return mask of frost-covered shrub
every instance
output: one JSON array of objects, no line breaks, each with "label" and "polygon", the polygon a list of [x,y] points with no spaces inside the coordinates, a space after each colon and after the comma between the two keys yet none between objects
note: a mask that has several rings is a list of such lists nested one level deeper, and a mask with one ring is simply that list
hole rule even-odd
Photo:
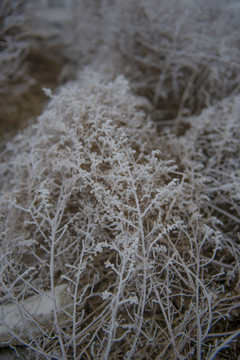
[{"label": "frost-covered shrub", "polygon": [[[12,121],[20,122],[39,112],[39,105],[45,100],[41,86],[53,88],[58,84],[75,76],[85,65],[101,74],[89,71],[80,74],[79,79],[63,87],[53,96],[49,88],[44,91],[51,99],[48,106],[36,122],[2,147],[0,158],[0,298],[0,342],[9,345],[24,344],[29,351],[29,359],[209,359],[222,359],[222,350],[229,345],[228,359],[237,358],[239,354],[235,340],[239,335],[239,164],[239,96],[235,96],[239,91],[239,1],[158,0],[138,1],[59,0],[13,1],[3,0],[0,5],[1,120],[8,125]],[[231,94],[228,98],[193,117],[185,117]],[[162,119],[159,135],[146,113],[153,119]]]},{"label": "frost-covered shrub", "polygon": [[184,156],[183,161],[188,161],[197,166],[201,165],[201,174],[207,177],[208,184],[205,188],[205,193],[209,198],[209,204],[214,210],[219,211],[218,215],[222,220],[225,227],[234,230],[236,223],[236,219],[240,217],[239,199],[240,193],[240,161],[239,157],[240,151],[240,96],[224,100],[213,107],[204,110],[200,116],[191,119],[191,127],[184,137],[180,138],[180,142],[182,142],[188,156]]},{"label": "frost-covered shrub", "polygon": [[178,116],[200,112],[202,108],[210,105],[215,101],[223,98],[235,91],[239,91],[239,53],[240,9],[238,1],[213,1],[205,0],[200,2],[193,0],[180,1],[176,0],[155,0],[145,1],[125,0],[116,2],[112,6],[112,12],[110,20],[112,27],[108,32],[112,38],[112,46],[121,54],[118,63],[119,69],[127,76],[135,93],[145,96],[151,101],[157,110],[154,114],[155,119],[172,119]]},{"label": "frost-covered shrub", "polygon": [[[57,95],[53,96],[48,106],[35,125],[30,127],[8,144],[2,156],[1,175],[6,177],[6,184],[1,196],[1,268],[0,287],[2,302],[7,303],[11,300],[19,305],[24,321],[21,332],[9,328],[14,340],[27,345],[31,353],[30,358],[79,359],[124,359],[143,358],[152,359],[160,355],[170,359],[201,358],[202,354],[213,354],[209,334],[232,309],[223,293],[221,269],[216,269],[214,258],[221,244],[222,233],[211,227],[212,218],[203,217],[192,194],[192,185],[184,174],[165,153],[148,118],[139,108],[145,104],[130,94],[126,80],[120,76],[113,82],[108,83],[98,74],[88,72],[81,75],[78,83],[72,83],[62,88]],[[46,326],[24,307],[24,301],[29,296],[50,289],[54,321]],[[66,286],[64,303],[59,310],[54,289],[61,284]]]},{"label": "frost-covered shrub", "polygon": [[166,145],[168,149],[170,159],[175,158],[178,163],[185,168],[184,172],[192,179],[193,193],[199,207],[206,217],[216,216],[216,220],[213,226],[222,232],[222,238],[221,243],[222,251],[217,256],[229,264],[233,264],[226,273],[226,283],[234,281],[237,288],[239,285],[239,276],[240,272],[239,263],[240,250],[239,246],[240,214],[240,208],[239,204],[240,196],[240,161],[239,157],[240,151],[240,100],[239,95],[225,99],[214,106],[204,110],[199,116],[186,119],[191,125],[189,130],[181,136],[177,137],[173,135],[172,131],[163,133],[162,140]]}]

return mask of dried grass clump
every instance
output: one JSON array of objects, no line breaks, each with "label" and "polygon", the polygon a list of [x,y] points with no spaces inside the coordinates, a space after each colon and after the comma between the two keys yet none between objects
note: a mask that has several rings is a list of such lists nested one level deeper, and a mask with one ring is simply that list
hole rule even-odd
[{"label": "dried grass clump", "polygon": [[[213,327],[213,333],[217,334],[226,332],[226,339],[219,340],[213,353],[211,359],[224,357],[228,359],[239,357],[239,311],[240,265],[240,209],[239,205],[240,187],[240,161],[239,157],[240,151],[240,100],[239,95],[225,99],[214,106],[203,111],[200,116],[184,119],[192,125],[182,136],[174,137],[171,130],[162,135],[162,140],[167,145],[171,159],[175,157],[176,161],[183,166],[192,186],[194,198],[204,217],[213,219],[212,227],[221,232],[221,240],[218,250],[215,255],[214,264],[216,271],[221,270],[223,274],[221,280],[228,298],[225,304],[229,309],[228,321],[220,322],[217,327]],[[229,351],[223,352],[223,347],[230,347]],[[235,343],[234,338],[238,338]],[[219,357],[216,356],[220,352]]]},{"label": "dried grass clump", "polygon": [[[230,302],[222,287],[223,270],[215,265],[215,258],[221,246],[222,236],[221,230],[213,228],[211,214],[204,216],[198,206],[188,174],[183,174],[160,146],[161,152],[157,147],[159,140],[148,118],[139,108],[144,105],[137,98],[130,94],[126,80],[120,76],[113,82],[107,83],[99,74],[87,72],[81,75],[78,83],[69,84],[53,97],[36,125],[31,127],[8,144],[3,154],[4,160],[0,168],[8,183],[1,195],[1,262],[0,285],[2,304],[15,303],[22,315],[21,329],[7,324],[7,315],[2,307],[1,322],[11,336],[7,343],[21,343],[26,345],[30,352],[30,358],[39,359],[160,359],[163,355],[165,359],[207,358],[212,359],[217,346],[212,342],[211,333],[226,317],[230,317],[234,301]],[[52,309],[52,321],[45,322],[36,309],[29,310],[25,299],[35,294],[50,297]],[[61,307],[57,296],[59,286],[63,289]],[[225,334],[219,334],[218,343],[225,339]]]},{"label": "dried grass clump", "polygon": [[138,1],[130,0],[114,3],[111,19],[112,27],[109,31],[112,36],[112,47],[120,53],[119,68],[130,81],[132,90],[139,95],[146,96],[155,107],[154,118],[158,120],[174,119],[183,115],[199,114],[203,108],[239,90],[239,71],[240,67],[239,58],[239,14],[240,10],[238,1],[213,1],[205,0],[200,2],[193,0],[182,1],[172,0],[167,2],[163,0]]},{"label": "dried grass clump", "polygon": [[76,76],[77,70],[82,70],[86,65],[105,73],[106,78],[113,80],[117,73],[123,74],[129,81],[131,88],[135,94],[146,97],[152,104],[154,109],[152,116],[154,120],[168,121],[186,115],[199,114],[202,109],[230,95],[239,92],[239,32],[239,17],[240,9],[238,0],[201,1],[187,0],[180,2],[176,0],[165,1],[159,0],[140,1],[136,0],[111,1],[85,0],[80,1],[70,0],[47,1],[41,0],[21,0],[11,1],[3,0],[1,5],[0,33],[2,53],[0,57],[0,64],[3,69],[0,80],[4,85],[0,95],[0,120],[4,130],[10,128],[9,124],[17,128],[28,119],[41,113],[41,107],[46,99],[41,92],[41,86],[54,88],[58,85]]},{"label": "dried grass clump", "polygon": [[185,119],[192,126],[181,136],[174,136],[172,131],[167,131],[162,133],[162,140],[168,148],[171,160],[175,157],[177,162],[183,166],[185,174],[188,173],[191,179],[193,188],[193,195],[205,217],[216,217],[214,228],[220,230],[223,236],[221,243],[222,251],[220,251],[218,256],[221,261],[228,264],[226,274],[226,284],[235,283],[236,288],[240,286],[239,249],[240,211],[239,201],[240,199],[240,161],[239,157],[240,151],[240,100],[239,95],[225,99],[214,106],[204,110],[199,116]]}]

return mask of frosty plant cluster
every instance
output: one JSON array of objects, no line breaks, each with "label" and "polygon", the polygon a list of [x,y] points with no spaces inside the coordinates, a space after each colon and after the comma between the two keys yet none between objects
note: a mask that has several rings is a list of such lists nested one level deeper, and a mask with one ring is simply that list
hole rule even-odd
[{"label": "frosty plant cluster", "polygon": [[[2,116],[21,113],[17,109],[29,109],[29,102],[23,99],[35,99],[38,107],[42,101],[36,91],[44,84],[48,100],[40,116],[34,117],[37,110],[33,109],[30,124],[15,136],[1,143],[0,166],[0,347],[14,347],[17,353],[23,344],[29,359],[119,360],[141,359],[145,360],[230,359],[239,357],[239,345],[240,251],[239,242],[240,206],[240,163],[239,30],[239,2],[203,0],[169,1],[63,1],[5,1],[1,5],[6,15],[0,27],[0,34],[3,50],[0,56],[0,62],[4,67],[2,78],[4,96],[12,100],[0,102]],[[46,83],[34,65],[36,60],[39,65],[49,64],[45,76],[49,79],[54,67],[55,75]],[[19,20],[20,36],[16,35],[14,17]],[[66,80],[66,84],[56,89],[57,84]],[[47,49],[41,58],[41,48]],[[15,66],[9,69],[10,59]]]},{"label": "frosty plant cluster", "polygon": [[[53,96],[47,108],[36,123],[9,143],[3,155],[10,166],[2,170],[9,179],[8,185],[1,197],[1,222],[2,230],[1,253],[1,296],[4,303],[12,301],[19,306],[24,323],[20,330],[13,327],[9,330],[11,340],[26,344],[37,358],[78,359],[88,358],[107,359],[142,357],[155,358],[157,354],[172,353],[175,358],[184,358],[194,353],[199,359],[206,348],[210,354],[211,346],[206,347],[210,330],[229,310],[227,306],[222,314],[220,310],[225,301],[223,288],[218,280],[222,275],[221,271],[209,271],[221,246],[222,233],[211,226],[211,218],[203,217],[192,195],[193,190],[190,176],[179,170],[175,162],[167,159],[168,155],[161,151],[161,138],[156,136],[156,130],[142,110],[141,100],[130,94],[127,82],[122,76],[111,82],[107,82],[97,73],[83,72],[78,82],[63,87],[58,94]],[[53,318],[46,323],[29,312],[24,300],[38,293],[40,302],[46,288],[51,289],[49,296],[52,302]],[[57,305],[56,288],[63,286],[61,305]],[[7,326],[7,314],[2,315],[2,326]]]}]

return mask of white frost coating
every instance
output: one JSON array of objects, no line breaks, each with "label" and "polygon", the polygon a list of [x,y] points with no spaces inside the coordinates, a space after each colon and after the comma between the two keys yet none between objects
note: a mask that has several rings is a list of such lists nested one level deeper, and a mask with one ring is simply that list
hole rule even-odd
[{"label": "white frost coating", "polygon": [[[108,360],[125,359],[191,359],[236,358],[235,345],[229,346],[228,355],[221,352],[239,335],[235,326],[239,316],[240,249],[239,245],[240,191],[239,156],[240,152],[239,43],[240,33],[239,0],[183,0],[147,0],[76,1],[68,0],[26,0],[31,20],[27,21],[23,0],[0,0],[0,83],[0,116],[7,124],[16,112],[24,121],[27,117],[18,108],[37,108],[25,92],[35,93],[32,82],[50,98],[49,104],[35,123],[3,146],[0,161],[0,291],[1,307],[1,342],[7,336],[5,347],[18,343],[26,345],[29,359],[79,360],[84,359]],[[58,81],[71,79],[76,80],[54,91]],[[56,286],[65,282],[68,291]],[[158,129],[149,120],[157,120]]]},{"label": "white frost coating", "polygon": [[[238,97],[203,112],[201,116],[191,119],[192,125],[185,135],[178,137],[168,132],[158,136],[147,115],[139,109],[138,99],[131,94],[126,80],[121,76],[108,83],[101,74],[87,71],[80,74],[80,81],[63,87],[52,99],[35,126],[30,127],[7,146],[4,154],[9,170],[2,166],[2,182],[8,182],[0,198],[0,224],[2,232],[0,282],[3,299],[20,304],[2,308],[2,314],[9,329],[7,345],[19,341],[38,354],[63,360],[69,357],[78,360],[86,356],[94,359],[143,358],[145,350],[141,345],[156,340],[155,348],[149,347],[149,358],[155,358],[156,352],[164,357],[165,348],[172,358],[191,358],[194,350],[189,347],[192,341],[196,344],[197,359],[200,360],[205,347],[210,346],[208,334],[214,331],[212,323],[222,322],[222,316],[233,309],[230,301],[226,307],[229,293],[223,294],[223,281],[226,287],[238,274],[239,250],[232,231],[239,209],[236,201],[239,187],[239,172],[236,166],[239,152]],[[67,299],[60,316],[59,293],[54,286],[63,281],[67,284]],[[50,293],[21,302],[26,293],[33,294],[33,289],[52,289]],[[220,213],[222,199],[231,199],[228,208]],[[211,197],[217,211],[214,215],[206,199]],[[217,227],[218,221],[223,219],[226,228]],[[235,213],[227,216],[234,205]],[[222,258],[221,250],[230,257]],[[229,181],[229,173],[234,181]]]}]

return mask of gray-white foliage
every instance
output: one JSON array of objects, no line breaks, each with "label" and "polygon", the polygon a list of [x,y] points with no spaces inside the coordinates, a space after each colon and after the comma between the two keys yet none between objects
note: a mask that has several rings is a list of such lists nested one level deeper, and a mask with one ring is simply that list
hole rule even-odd
[{"label": "gray-white foliage", "polygon": [[[0,26],[3,50],[0,55],[0,63],[5,70],[1,75],[3,94],[9,93],[8,78],[21,73],[24,86],[29,87],[32,82],[22,66],[21,54],[42,44],[49,57],[60,58],[65,64],[59,71],[59,81],[76,78],[54,91],[43,89],[49,100],[41,115],[23,131],[2,144],[0,159],[0,294],[1,298],[0,331],[5,337],[0,340],[2,346],[25,345],[31,359],[115,359],[209,359],[222,359],[224,348],[229,347],[229,359],[239,355],[236,340],[240,333],[237,323],[239,316],[239,267],[240,179],[239,18],[239,3],[235,1],[200,1],[195,0],[169,1],[50,1],[26,2],[22,16],[15,14],[12,8]],[[7,25],[12,26],[11,19],[25,23],[19,38],[5,36]],[[20,3],[3,1],[1,5],[7,15],[8,6]],[[10,316],[10,311],[16,317],[16,324]],[[48,305],[44,315],[43,303]]]}]

